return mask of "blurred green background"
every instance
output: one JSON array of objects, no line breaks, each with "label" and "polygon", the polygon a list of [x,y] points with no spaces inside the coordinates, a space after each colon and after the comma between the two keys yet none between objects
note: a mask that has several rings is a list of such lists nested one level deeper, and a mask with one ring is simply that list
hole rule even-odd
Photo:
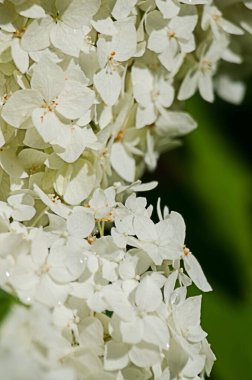
[{"label": "blurred green background", "polygon": [[[184,217],[187,225],[187,245],[199,259],[214,291],[203,296],[202,325],[209,335],[209,340],[217,357],[217,361],[211,376],[211,380],[252,380],[251,368],[252,352],[252,241],[251,229],[252,219],[250,159],[251,143],[248,129],[252,127],[252,82],[251,80],[246,97],[241,107],[230,105],[218,99],[214,104],[208,104],[196,96],[187,103],[187,111],[191,113],[198,122],[199,128],[184,139],[183,146],[162,156],[156,172],[147,174],[143,180],[159,179],[159,187],[147,195],[150,202],[156,203],[158,197],[161,196],[163,205],[167,204],[171,210],[179,211]],[[9,308],[10,298],[0,291],[0,319]]]},{"label": "blurred green background", "polygon": [[208,104],[196,96],[187,103],[187,111],[191,113],[198,122],[198,129],[184,139],[183,146],[162,156],[156,172],[145,176],[145,180],[159,179],[159,187],[148,196],[150,202],[156,202],[158,196],[162,196],[162,203],[168,205],[169,209],[178,211],[184,216],[187,227],[186,244],[198,258],[212,286],[215,291],[203,295],[202,325],[208,333],[208,337],[217,358],[210,380],[251,380],[252,344],[252,218],[251,189],[252,185],[251,166],[251,139],[248,132],[252,126],[252,80],[249,80],[246,97],[240,106],[230,105],[219,99],[213,104]]}]

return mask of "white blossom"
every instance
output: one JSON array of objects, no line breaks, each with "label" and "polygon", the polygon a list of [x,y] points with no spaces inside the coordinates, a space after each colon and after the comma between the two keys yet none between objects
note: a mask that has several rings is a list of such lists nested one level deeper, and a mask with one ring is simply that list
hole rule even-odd
[{"label": "white blossom", "polygon": [[161,153],[180,144],[179,138],[197,127],[190,114],[183,112],[183,102],[197,92],[207,101],[214,101],[214,90],[224,98],[236,104],[241,101],[245,90],[244,84],[231,67],[246,62],[251,43],[251,1],[185,0],[71,0],[0,0],[0,287],[18,301],[0,328],[0,377],[4,379],[79,380],[85,378],[95,380],[125,380],[154,378],[158,380],[198,380],[210,375],[215,358],[200,323],[201,296],[187,297],[187,289],[193,282],[201,291],[211,291],[210,286],[197,259],[185,244],[185,224],[181,215],[165,207],[161,210],[159,199],[157,208],[158,222],[153,215],[153,208],[143,196],[137,196],[137,192],[150,190],[158,184],[154,181],[146,184],[139,180],[146,168],[153,170]]}]

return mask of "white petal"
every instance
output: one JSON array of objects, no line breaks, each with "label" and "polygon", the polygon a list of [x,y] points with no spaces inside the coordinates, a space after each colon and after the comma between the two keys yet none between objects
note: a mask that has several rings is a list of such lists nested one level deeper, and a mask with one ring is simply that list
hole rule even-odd
[{"label": "white petal", "polygon": [[168,40],[167,31],[165,30],[160,30],[156,31],[154,30],[151,34],[148,41],[148,48],[153,51],[157,53],[161,53],[162,52],[167,48],[168,44]]},{"label": "white petal", "polygon": [[74,29],[65,24],[61,22],[58,22],[52,30],[50,36],[51,41],[54,46],[70,56],[78,57],[82,46],[84,37],[84,33],[83,29],[79,28],[78,29]]},{"label": "white petal", "polygon": [[137,366],[143,368],[149,367],[154,365],[155,364],[159,361],[161,361],[160,351],[158,347],[149,343],[147,343],[143,342],[132,347],[129,353],[129,357],[132,362]]},{"label": "white petal", "polygon": [[184,263],[185,268],[188,274],[197,287],[201,290],[207,292],[207,291],[211,291],[212,289],[207,280],[199,263],[195,256],[193,254],[189,253],[188,255],[184,255],[183,257]]},{"label": "white petal", "polygon": [[56,214],[66,219],[70,211],[66,206],[60,203],[56,203],[51,200],[35,183],[34,188],[34,190],[38,195],[42,202],[46,205]]},{"label": "white petal", "polygon": [[31,82],[31,87],[39,92],[43,97],[44,101],[51,101],[57,97],[63,89],[64,83],[64,74],[62,69],[58,65],[54,63],[50,60],[46,58],[40,60],[40,61],[34,68],[32,77]]},{"label": "white petal", "polygon": [[110,17],[105,18],[107,19],[103,19],[95,21],[91,21],[92,26],[100,33],[102,34],[111,35],[111,36],[117,33],[117,29],[115,28],[114,23]]},{"label": "white petal", "polygon": [[100,6],[101,2],[100,0],[56,0],[56,6],[60,14],[60,17],[62,21],[71,27],[76,28],[81,27],[84,25],[88,25],[93,16],[95,15],[98,10]]},{"label": "white petal", "polygon": [[54,112],[51,112],[42,108],[38,108],[33,111],[32,115],[32,119],[35,127],[37,131],[44,141],[44,142],[48,143],[53,144],[58,137],[62,132],[62,124],[59,119],[55,114]]},{"label": "white petal", "polygon": [[77,119],[84,115],[93,104],[94,102],[95,96],[94,92],[84,85],[76,81],[70,80],[66,80],[64,88],[59,97],[57,101],[58,105],[56,106],[56,110],[63,116],[68,119],[72,120],[73,119]]},{"label": "white petal", "polygon": [[241,35],[245,34],[244,33],[244,31],[239,27],[232,23],[227,20],[222,19],[220,24],[224,31],[230,34]]},{"label": "white petal", "polygon": [[12,55],[14,62],[19,70],[23,73],[24,73],[28,70],[29,64],[29,58],[28,53],[21,48],[20,44],[20,40],[16,38],[14,38],[12,42],[11,49]]},{"label": "white petal", "polygon": [[158,238],[154,222],[149,218],[143,215],[143,216],[138,215],[134,218],[133,225],[135,233],[135,234],[139,240],[146,242],[153,242],[158,239]]},{"label": "white petal", "polygon": [[122,335],[123,342],[131,344],[136,344],[141,342],[144,338],[144,328],[142,320],[140,318],[136,317],[131,321],[124,321],[126,322],[121,321],[120,326],[120,331]]},{"label": "white petal", "polygon": [[76,161],[83,152],[87,145],[90,138],[89,130],[85,128],[81,128],[75,125],[65,125],[64,123],[62,130],[62,134],[60,134],[54,143],[54,150],[60,158],[69,163]]},{"label": "white petal", "polygon": [[121,21],[115,21],[115,25],[118,31],[118,33],[113,36],[112,41],[112,47],[115,52],[115,59],[118,61],[126,61],[135,55],[137,47],[137,35],[135,26],[133,21],[131,18]]},{"label": "white petal", "polygon": [[166,323],[156,316],[151,315],[147,315],[143,317],[144,331],[143,340],[146,342],[154,344],[158,346],[163,349],[168,350],[169,346],[169,333],[168,328]]},{"label": "white petal", "polygon": [[154,104],[150,104],[145,108],[139,106],[137,109],[136,118],[136,128],[142,128],[146,126],[146,125],[150,125],[156,121],[157,117],[157,112],[155,108]]},{"label": "white petal", "polygon": [[84,262],[82,253],[78,250],[74,249],[74,247],[70,247],[66,246],[64,240],[57,240],[52,246],[50,252],[47,262],[49,267],[49,273],[53,280],[59,283],[67,283],[76,280],[80,276],[83,271],[85,266],[85,262]]},{"label": "white petal", "polygon": [[131,72],[133,86],[133,90],[134,96],[138,103],[143,107],[147,107],[152,103],[151,96],[151,92],[153,89],[153,76],[150,71],[146,68],[141,67],[133,66]]},{"label": "white petal", "polygon": [[189,70],[184,79],[180,87],[178,95],[178,99],[180,100],[184,100],[189,98],[195,93],[198,86],[198,81],[199,75],[197,71],[195,71]]},{"label": "white petal", "polygon": [[207,4],[211,3],[211,0],[180,0],[180,2],[185,4],[192,5]]},{"label": "white petal", "polygon": [[67,228],[70,234],[78,238],[85,238],[89,236],[92,232],[95,226],[95,223],[94,216],[83,207],[76,207],[68,218],[67,221]]},{"label": "white petal", "polygon": [[124,147],[120,142],[117,142],[112,145],[110,157],[112,167],[116,172],[118,174],[124,179],[129,182],[133,182],[135,178],[135,161],[127,152]]},{"label": "white petal", "polygon": [[150,312],[154,312],[161,304],[162,300],[162,296],[161,291],[157,285],[151,277],[147,275],[141,281],[139,285],[136,290],[135,298],[137,306],[143,311]]},{"label": "white petal", "polygon": [[169,19],[174,17],[178,14],[180,10],[180,6],[178,1],[174,0],[156,0],[156,4],[162,13],[164,17]]},{"label": "white petal", "polygon": [[23,36],[21,40],[21,47],[28,52],[42,50],[50,46],[50,41],[49,37],[50,33],[51,30],[54,25],[54,23],[51,17],[48,17],[37,20],[34,20],[28,27]]},{"label": "white petal", "polygon": [[118,20],[121,19],[127,18],[135,5],[137,2],[137,0],[117,0],[112,10],[112,14],[114,18]]},{"label": "white petal", "polygon": [[104,69],[93,76],[94,84],[102,99],[106,105],[114,105],[117,101],[119,97],[121,91],[122,81],[120,76],[117,71],[111,71],[107,69]]},{"label": "white petal", "polygon": [[37,285],[36,290],[36,294],[35,296],[38,301],[50,307],[59,305],[64,303],[68,295],[69,289],[70,288],[66,285],[59,285],[54,282],[48,275],[43,275],[45,276],[42,276],[39,284]]},{"label": "white petal", "polygon": [[242,81],[234,80],[230,77],[225,75],[222,75],[218,77],[216,85],[216,92],[217,90],[219,96],[223,98],[225,101],[238,105],[243,101],[245,94],[246,89],[245,85]]},{"label": "white petal", "polygon": [[209,102],[213,102],[214,100],[214,95],[212,78],[211,74],[207,73],[201,73],[201,74],[199,77],[199,91],[201,95],[203,98],[204,99]]}]

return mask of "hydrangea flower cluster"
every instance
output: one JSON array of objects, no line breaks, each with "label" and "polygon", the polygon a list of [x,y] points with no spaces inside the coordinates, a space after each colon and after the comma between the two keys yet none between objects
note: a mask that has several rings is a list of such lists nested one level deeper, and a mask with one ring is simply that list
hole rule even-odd
[{"label": "hydrangea flower cluster", "polygon": [[214,89],[224,98],[234,103],[242,101],[244,86],[233,67],[242,62],[252,45],[251,0],[0,0],[0,286],[17,297],[25,306],[16,306],[1,328],[0,367],[5,379],[12,380],[17,372],[20,379],[65,380],[98,379],[119,380],[144,379],[170,380],[181,379],[199,380],[210,374],[214,356],[206,340],[206,334],[200,327],[201,296],[187,297],[187,287],[193,282],[203,292],[211,289],[196,258],[185,245],[185,224],[179,214],[157,207],[158,222],[153,222],[152,211],[145,198],[136,197],[136,192],[152,189],[156,183],[141,184],[139,179],[146,168],[154,170],[160,153],[179,144],[179,137],[193,130],[197,125],[190,115],[183,111],[183,102],[198,91],[206,101],[214,101]]},{"label": "hydrangea flower cluster", "polygon": [[[126,189],[121,186],[95,190],[88,203],[83,206],[68,207],[47,195],[35,185],[36,196],[47,208],[43,216],[48,219],[44,227],[28,227],[20,221],[33,217],[35,211],[30,194],[21,203],[19,194],[11,196],[7,202],[2,202],[0,211],[1,235],[0,285],[5,289],[14,292],[22,302],[32,308],[16,307],[2,329],[0,357],[1,369],[7,379],[13,379],[13,362],[17,356],[25,375],[21,378],[34,379],[34,373],[38,373],[41,379],[139,379],[170,379],[177,378],[192,379],[210,372],[214,358],[206,339],[206,334],[200,326],[201,295],[186,298],[188,286],[193,282],[200,290],[207,291],[211,289],[196,258],[185,245],[185,225],[182,217],[176,212],[169,212],[166,207],[162,213],[158,203],[157,213],[159,221],[155,223],[151,218],[153,210],[144,197],[137,197],[133,190],[124,203],[119,201]],[[135,190],[141,190],[141,185],[135,185]],[[16,342],[13,350],[13,338]]]}]

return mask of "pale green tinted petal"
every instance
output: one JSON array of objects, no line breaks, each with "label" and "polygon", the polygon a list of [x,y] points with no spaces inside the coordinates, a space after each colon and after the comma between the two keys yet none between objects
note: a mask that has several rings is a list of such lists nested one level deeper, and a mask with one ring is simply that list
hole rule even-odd
[{"label": "pale green tinted petal", "polygon": [[31,116],[33,110],[41,105],[43,101],[43,99],[38,91],[29,89],[27,90],[20,90],[15,92],[10,98],[5,105],[2,110],[2,118],[8,123],[12,126],[18,128]]},{"label": "pale green tinted petal", "polygon": [[42,6],[32,0],[27,0],[16,7],[19,14],[25,17],[34,19],[37,18],[41,18],[45,17],[45,11]]},{"label": "pale green tinted petal", "polygon": [[[77,205],[88,197],[94,187],[96,178],[93,173],[91,165],[83,159],[79,159],[77,162],[72,165],[67,169],[64,168],[58,172],[54,186],[58,194],[62,195],[67,203],[73,205]],[[69,173],[66,173],[66,170],[69,171]],[[85,186],[82,185],[85,184]]]},{"label": "pale green tinted petal", "polygon": [[250,0],[246,0],[242,2],[244,3],[244,4],[248,9],[252,10],[252,1]]},{"label": "pale green tinted petal", "polygon": [[[34,169],[36,170],[43,169],[45,160],[47,159],[47,154],[42,151],[35,149],[26,148],[26,149],[21,150],[21,152],[17,156],[20,162],[27,171]],[[33,130],[35,130],[34,127]]]},{"label": "pale green tinted petal", "polygon": [[13,21],[17,18],[17,13],[16,13],[14,5],[9,2],[5,1],[4,4],[0,4],[0,25],[1,29],[12,32],[13,31],[15,30],[13,24],[12,25]]},{"label": "pale green tinted petal", "polygon": [[128,352],[128,347],[127,345],[123,343],[119,343],[112,341],[107,343],[105,347],[104,362],[104,368],[109,371],[113,371],[125,368],[128,364],[129,363]]},{"label": "pale green tinted petal", "polygon": [[4,149],[0,151],[0,167],[2,167],[5,172],[11,177],[18,178],[26,178],[28,175],[25,171],[22,165],[16,156],[16,152],[14,150],[10,149],[6,150]]}]

